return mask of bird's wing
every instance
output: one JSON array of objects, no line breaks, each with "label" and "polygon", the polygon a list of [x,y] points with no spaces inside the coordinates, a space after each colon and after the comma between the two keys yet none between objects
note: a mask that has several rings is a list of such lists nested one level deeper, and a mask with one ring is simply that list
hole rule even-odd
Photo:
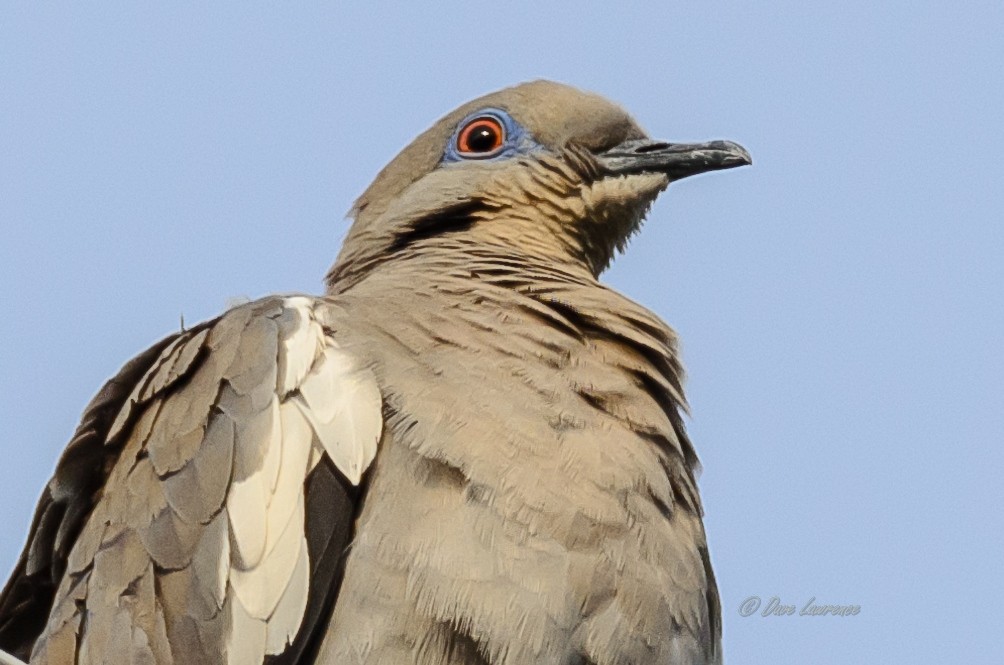
[{"label": "bird's wing", "polygon": [[[33,663],[145,662],[295,663],[308,654],[340,583],[342,556],[352,531],[360,479],[374,457],[382,428],[382,397],[372,372],[335,343],[330,328],[338,310],[330,301],[291,297],[266,299],[237,307],[217,320],[170,338],[128,365],[91,404],[80,430],[94,431],[85,455],[68,467],[65,454],[40,503],[24,555],[0,602],[0,627],[16,627],[22,616],[47,616],[47,624],[36,626]],[[41,609],[30,602],[31,581],[41,571],[53,579]]]}]

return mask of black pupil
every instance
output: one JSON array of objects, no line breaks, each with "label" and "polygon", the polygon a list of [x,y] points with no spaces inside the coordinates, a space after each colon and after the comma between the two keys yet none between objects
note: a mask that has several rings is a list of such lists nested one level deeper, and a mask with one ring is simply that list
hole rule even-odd
[{"label": "black pupil", "polygon": [[469,151],[474,152],[488,152],[494,150],[499,142],[499,137],[496,128],[487,123],[480,123],[470,131],[467,141]]}]

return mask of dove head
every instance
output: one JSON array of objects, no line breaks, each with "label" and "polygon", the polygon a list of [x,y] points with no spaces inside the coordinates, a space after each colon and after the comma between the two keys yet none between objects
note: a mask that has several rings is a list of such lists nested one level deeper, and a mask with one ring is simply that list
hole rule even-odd
[{"label": "dove head", "polygon": [[726,141],[686,144],[652,140],[622,108],[599,96],[550,81],[534,81],[496,92],[469,102],[441,119],[394,158],[359,198],[350,213],[354,220],[338,259],[328,276],[329,290],[339,291],[390,261],[411,260],[425,256],[462,256],[465,249],[477,248],[480,254],[496,252],[508,260],[545,261],[598,275],[639,226],[652,202],[673,181],[698,173],[750,164],[749,154],[738,144]]}]

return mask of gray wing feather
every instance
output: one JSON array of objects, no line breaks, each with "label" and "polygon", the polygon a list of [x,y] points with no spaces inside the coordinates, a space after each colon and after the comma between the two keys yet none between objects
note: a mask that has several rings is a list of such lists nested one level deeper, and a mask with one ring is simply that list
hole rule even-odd
[{"label": "gray wing feather", "polygon": [[382,426],[381,396],[373,375],[335,342],[318,319],[331,320],[331,301],[291,297],[266,299],[235,308],[208,327],[170,343],[136,385],[110,429],[108,438],[122,438],[122,449],[90,517],[74,545],[48,623],[33,652],[32,663],[171,663],[198,662],[261,663],[267,655],[280,654],[293,640],[303,619],[309,590],[310,568],[304,525],[304,481],[325,453],[350,482],[356,485],[374,457]]}]

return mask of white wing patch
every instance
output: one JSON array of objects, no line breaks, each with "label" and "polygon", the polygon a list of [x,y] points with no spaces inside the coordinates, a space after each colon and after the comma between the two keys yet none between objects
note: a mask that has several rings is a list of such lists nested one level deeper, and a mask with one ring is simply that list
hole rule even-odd
[{"label": "white wing patch", "polygon": [[[124,437],[123,450],[92,516],[74,546],[49,624],[33,655],[42,663],[57,653],[47,647],[77,638],[79,662],[101,661],[99,644],[133,644],[132,661],[160,662],[168,652],[173,662],[261,663],[266,655],[281,653],[296,636],[306,608],[310,565],[304,527],[304,480],[325,453],[352,484],[358,484],[375,457],[382,429],[382,397],[373,372],[340,346],[320,321],[337,320],[337,307],[328,300],[298,297],[264,299],[234,308],[216,322],[168,346],[134,390],[116,420],[110,437]],[[136,588],[156,590],[136,597]],[[117,561],[136,562],[128,566],[112,565]]]},{"label": "white wing patch", "polygon": [[291,400],[310,424],[327,454],[353,484],[358,484],[364,471],[373,460],[382,425],[381,396],[376,384],[357,370],[353,369],[351,359],[329,343],[324,350],[320,359],[307,375],[300,387],[300,394]]}]

